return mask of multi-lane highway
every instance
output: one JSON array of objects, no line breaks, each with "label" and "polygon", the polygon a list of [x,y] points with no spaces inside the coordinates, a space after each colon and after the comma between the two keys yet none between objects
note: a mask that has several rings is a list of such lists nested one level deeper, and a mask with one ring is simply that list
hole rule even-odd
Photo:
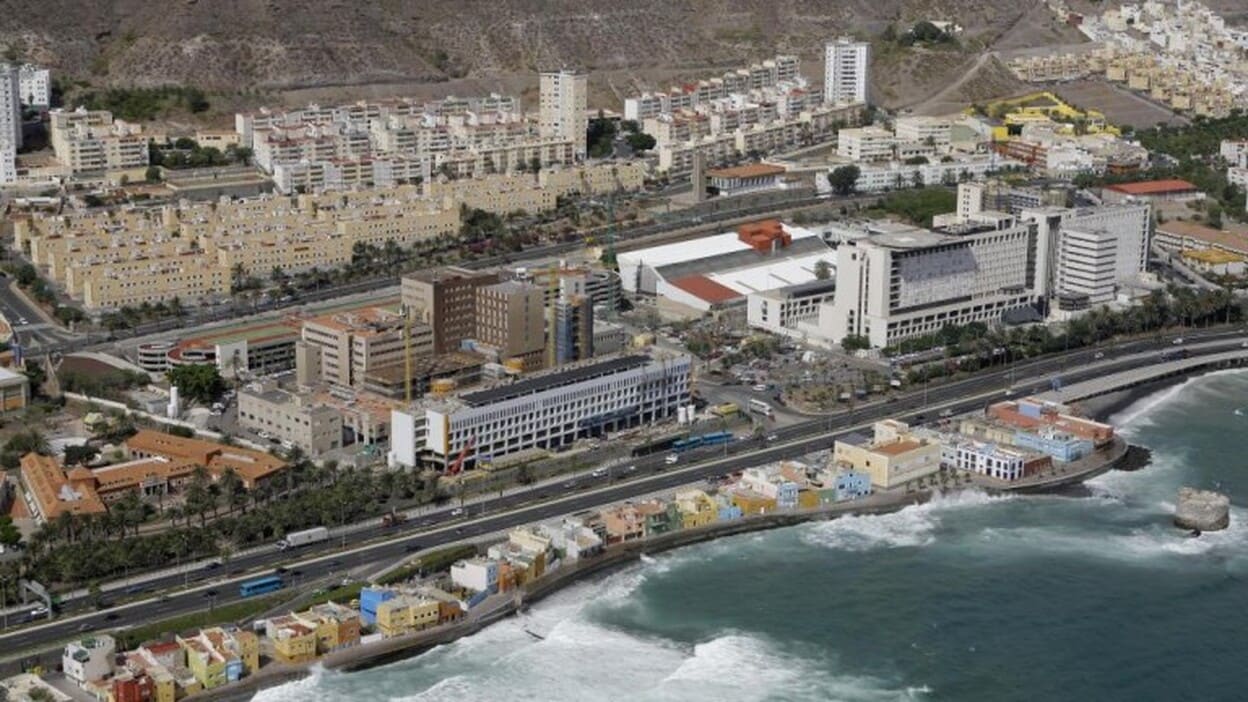
[{"label": "multi-lane highway", "polygon": [[[14,652],[50,646],[82,632],[138,624],[206,608],[210,589],[217,604],[239,599],[237,583],[249,575],[279,566],[288,567],[290,576],[304,582],[367,565],[392,562],[414,552],[673,487],[749,467],[825,449],[848,430],[888,416],[921,422],[946,409],[956,412],[972,411],[1003,396],[1012,378],[1019,394],[1047,388],[1048,379],[1059,373],[1064,382],[1075,382],[1156,363],[1160,348],[1170,348],[1170,339],[1127,342],[1110,349],[1076,351],[986,372],[883,403],[863,407],[852,414],[810,421],[777,430],[770,442],[742,441],[728,447],[683,456],[675,466],[666,465],[663,455],[638,459],[633,469],[622,468],[598,480],[583,475],[572,488],[545,486],[481,502],[467,508],[463,516],[454,516],[449,508],[398,528],[370,527],[351,536],[355,546],[339,553],[325,552],[283,553],[267,549],[233,559],[227,567],[231,573],[221,576],[222,569],[197,572],[189,589],[120,605],[104,612],[84,611],[81,601],[69,603],[62,617],[51,622],[31,625],[0,637],[0,650]],[[1194,357],[1241,347],[1245,337],[1238,331],[1220,330],[1186,335],[1186,347]],[[184,586],[184,574],[155,576],[143,586],[150,593]]]}]

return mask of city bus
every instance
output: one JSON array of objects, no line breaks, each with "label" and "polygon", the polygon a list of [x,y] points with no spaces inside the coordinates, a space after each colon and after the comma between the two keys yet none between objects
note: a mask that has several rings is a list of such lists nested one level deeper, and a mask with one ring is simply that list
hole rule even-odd
[{"label": "city bus", "polygon": [[243,597],[249,597],[257,595],[264,594],[278,590],[284,587],[284,582],[281,576],[276,574],[244,582],[240,586],[240,595]]},{"label": "city bus", "polygon": [[749,410],[751,413],[760,414],[769,417],[773,417],[773,411],[771,406],[767,403],[754,399],[750,399],[748,405]]}]

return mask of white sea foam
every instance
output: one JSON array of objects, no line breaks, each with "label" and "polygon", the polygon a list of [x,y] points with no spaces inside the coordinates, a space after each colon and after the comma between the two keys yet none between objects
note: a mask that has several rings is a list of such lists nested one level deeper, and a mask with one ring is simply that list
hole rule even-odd
[{"label": "white sea foam", "polygon": [[1208,393],[1214,396],[1207,399],[1234,397],[1242,396],[1242,388],[1228,386],[1224,381],[1214,382],[1212,379],[1227,376],[1235,376],[1241,379],[1248,379],[1248,375],[1241,369],[1225,369],[1189,378],[1183,382],[1169,387],[1135,401],[1127,407],[1111,416],[1109,422],[1129,433],[1142,428],[1152,425],[1152,416],[1175,401],[1188,399],[1194,392]]},{"label": "white sea foam", "polygon": [[326,669],[318,663],[310,667],[308,676],[292,682],[279,686],[262,690],[253,698],[252,702],[303,702],[307,700],[317,698],[328,676],[336,676],[341,674]]},{"label": "white sea foam", "polygon": [[863,551],[881,548],[921,547],[933,543],[942,512],[956,511],[1019,499],[1011,495],[992,495],[976,490],[964,490],[935,497],[926,503],[908,506],[896,512],[880,515],[848,516],[811,525],[803,536],[807,543],[847,551]]}]

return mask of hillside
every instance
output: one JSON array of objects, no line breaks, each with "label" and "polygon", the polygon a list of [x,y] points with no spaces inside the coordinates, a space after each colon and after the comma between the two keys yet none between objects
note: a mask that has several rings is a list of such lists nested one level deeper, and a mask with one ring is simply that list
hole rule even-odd
[{"label": "hillside", "polygon": [[[848,32],[874,37],[892,22],[903,28],[920,19],[952,19],[967,28],[962,43],[977,50],[1007,35],[1017,44],[1019,20],[1036,9],[1036,0],[634,0],[624,3],[602,0],[461,0],[380,0],[371,3],[342,0],[91,0],[0,0],[0,50],[52,66],[58,73],[99,86],[194,85],[219,94],[245,96],[255,93],[387,84],[410,85],[497,79],[559,64],[585,67],[603,75],[595,95],[602,98],[679,73],[696,75],[781,51],[816,57],[824,39]],[[1037,42],[1052,41],[1051,30],[1037,34]],[[955,69],[960,61],[942,61]]]}]

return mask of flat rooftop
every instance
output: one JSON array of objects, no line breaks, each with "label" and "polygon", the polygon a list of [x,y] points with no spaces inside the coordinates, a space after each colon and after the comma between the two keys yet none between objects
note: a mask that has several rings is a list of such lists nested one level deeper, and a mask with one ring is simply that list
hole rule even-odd
[{"label": "flat rooftop", "polygon": [[460,395],[458,400],[471,407],[478,407],[577,383],[599,377],[611,375],[647,365],[653,359],[644,355],[628,355],[561,371],[528,378],[503,386]]}]

